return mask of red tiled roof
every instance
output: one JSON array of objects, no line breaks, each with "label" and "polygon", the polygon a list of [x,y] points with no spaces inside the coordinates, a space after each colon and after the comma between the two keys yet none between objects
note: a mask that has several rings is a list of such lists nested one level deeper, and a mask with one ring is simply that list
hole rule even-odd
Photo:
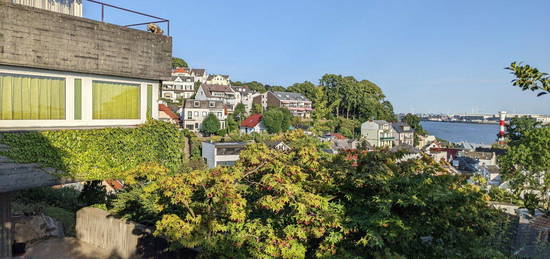
[{"label": "red tiled roof", "polygon": [[340,140],[347,139],[345,136],[340,133],[332,133],[331,136],[335,137],[337,139],[342,139]]},{"label": "red tiled roof", "polygon": [[189,69],[187,68],[186,68],[179,67],[174,69],[173,68],[172,73],[185,73],[189,72]]},{"label": "red tiled roof", "polygon": [[252,128],[259,124],[264,116],[260,114],[253,114],[243,121],[240,126],[243,127]]},{"label": "red tiled roof", "polygon": [[109,185],[115,190],[120,190],[124,187],[122,183],[118,180],[106,180],[105,182]]},{"label": "red tiled roof", "polygon": [[179,116],[178,116],[168,107],[164,104],[159,104],[159,110],[167,114],[170,118],[175,120],[179,120]]}]

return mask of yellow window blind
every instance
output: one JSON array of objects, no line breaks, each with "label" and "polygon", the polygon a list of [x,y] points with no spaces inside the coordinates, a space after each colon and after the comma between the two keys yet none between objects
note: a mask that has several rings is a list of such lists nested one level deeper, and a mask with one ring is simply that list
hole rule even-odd
[{"label": "yellow window blind", "polygon": [[0,120],[65,120],[66,90],[65,80],[60,78],[7,74],[0,74]]},{"label": "yellow window blind", "polygon": [[126,84],[110,82],[97,81],[93,81],[92,91],[93,107],[92,106],[93,114],[93,119],[140,119],[141,96],[140,86],[136,84]]}]

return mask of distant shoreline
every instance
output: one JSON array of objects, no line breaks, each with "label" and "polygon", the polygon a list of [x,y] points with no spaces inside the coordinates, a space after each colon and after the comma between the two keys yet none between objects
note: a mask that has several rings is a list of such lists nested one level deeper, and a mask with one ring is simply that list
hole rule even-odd
[{"label": "distant shoreline", "polygon": [[424,119],[420,121],[427,122],[437,122],[454,123],[471,124],[475,124],[496,125],[500,124],[497,122],[482,122],[464,121],[446,121],[428,120],[424,120]]}]

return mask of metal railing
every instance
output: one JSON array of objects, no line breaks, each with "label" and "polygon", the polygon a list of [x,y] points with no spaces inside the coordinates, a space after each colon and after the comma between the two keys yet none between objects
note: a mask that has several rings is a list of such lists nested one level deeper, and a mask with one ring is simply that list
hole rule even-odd
[{"label": "metal railing", "polygon": [[108,7],[128,12],[155,19],[157,19],[156,20],[148,22],[135,24],[123,25],[125,27],[132,27],[142,25],[146,25],[152,23],[166,23],[167,25],[167,35],[170,36],[170,21],[167,19],[162,18],[147,14],[140,12],[109,4],[94,0],[88,0],[86,1],[101,5],[101,21],[104,22],[105,18],[105,7]]}]

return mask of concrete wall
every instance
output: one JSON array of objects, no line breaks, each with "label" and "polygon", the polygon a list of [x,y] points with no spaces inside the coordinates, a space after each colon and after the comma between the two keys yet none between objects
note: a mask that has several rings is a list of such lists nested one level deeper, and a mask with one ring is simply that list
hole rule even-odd
[{"label": "concrete wall", "polygon": [[0,65],[7,65],[104,75],[157,80],[170,77],[171,70],[172,38],[134,29],[127,28],[83,18],[0,1]]},{"label": "concrete wall", "polygon": [[76,225],[76,236],[79,240],[100,248],[107,250],[110,254],[118,256],[122,258],[186,258],[191,251],[188,250],[173,252],[167,250],[168,245],[166,241],[160,238],[156,238],[151,235],[152,231],[143,225],[115,218],[107,212],[100,209],[87,207],[82,209],[77,212]]}]

